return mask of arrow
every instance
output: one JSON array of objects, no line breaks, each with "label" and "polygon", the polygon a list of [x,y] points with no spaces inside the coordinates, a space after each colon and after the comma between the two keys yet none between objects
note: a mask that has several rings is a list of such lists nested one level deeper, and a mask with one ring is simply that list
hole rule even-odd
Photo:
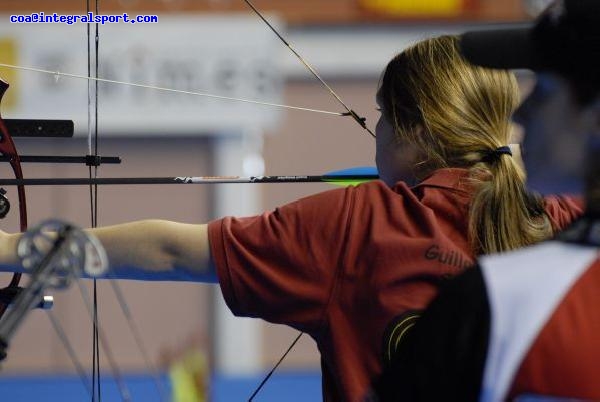
[{"label": "arrow", "polygon": [[23,185],[27,186],[92,185],[132,185],[155,184],[215,184],[286,183],[314,183],[323,182],[341,185],[355,185],[380,178],[375,167],[356,167],[347,169],[330,172],[323,175],[290,175],[268,176],[190,176],[164,177],[125,177],[103,178],[38,178],[16,179],[0,179],[0,186],[6,186]]}]

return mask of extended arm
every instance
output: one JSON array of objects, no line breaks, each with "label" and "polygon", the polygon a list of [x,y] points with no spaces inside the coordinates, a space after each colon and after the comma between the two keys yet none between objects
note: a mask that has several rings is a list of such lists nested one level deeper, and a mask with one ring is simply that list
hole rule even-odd
[{"label": "extended arm", "polygon": [[[160,220],[143,220],[88,230],[101,241],[107,253],[110,265],[110,277],[118,279],[163,280],[177,280],[211,282],[217,282],[209,248],[207,224],[189,224]],[[0,244],[0,268],[4,271],[17,271],[22,269],[17,260],[15,250],[20,234],[3,234]]]}]

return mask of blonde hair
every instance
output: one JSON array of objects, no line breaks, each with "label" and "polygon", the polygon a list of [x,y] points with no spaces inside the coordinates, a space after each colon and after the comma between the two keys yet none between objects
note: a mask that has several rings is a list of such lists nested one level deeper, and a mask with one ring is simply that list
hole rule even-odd
[{"label": "blonde hair", "polygon": [[471,65],[461,57],[457,37],[443,36],[423,41],[409,48],[390,61],[382,77],[379,94],[384,115],[394,128],[398,140],[414,145],[420,151],[421,159],[415,166],[415,174],[421,179],[438,168],[453,167],[469,168],[471,183],[475,189],[470,208],[468,236],[473,251],[478,254],[510,250],[548,238],[552,235],[552,229],[541,200],[527,192],[525,186],[525,173],[520,165],[508,155],[493,153],[496,149],[509,143],[511,128],[510,118],[519,101],[519,91],[514,75],[506,71],[487,69]]}]

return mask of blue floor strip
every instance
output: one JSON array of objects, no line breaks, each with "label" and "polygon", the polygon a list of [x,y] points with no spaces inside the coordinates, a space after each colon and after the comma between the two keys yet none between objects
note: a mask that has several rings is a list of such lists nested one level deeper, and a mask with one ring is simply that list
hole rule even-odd
[{"label": "blue floor strip", "polygon": [[[3,375],[0,371],[0,401],[21,402],[71,402],[92,401],[78,376],[68,375]],[[322,401],[321,392],[321,378],[320,373],[310,372],[281,372],[272,377],[256,397],[255,402],[287,401],[291,402]],[[216,375],[211,382],[212,402],[247,401],[252,392],[262,379],[262,375],[237,377]],[[154,382],[150,376],[142,375],[126,375],[124,379],[131,394],[131,402],[160,402]],[[102,379],[102,401],[109,402],[121,400],[118,390],[114,381],[107,376]],[[166,388],[170,392],[169,378],[165,375],[162,379]]]}]

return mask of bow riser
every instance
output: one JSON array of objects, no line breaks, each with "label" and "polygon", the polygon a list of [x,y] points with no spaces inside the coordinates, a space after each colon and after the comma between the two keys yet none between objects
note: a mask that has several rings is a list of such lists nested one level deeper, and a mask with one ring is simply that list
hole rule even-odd
[{"label": "bow riser", "polygon": [[[9,158],[9,162],[16,179],[23,179],[23,176],[19,157],[13,140],[0,114],[0,154],[1,154]],[[20,231],[23,232],[27,230],[27,219],[26,200],[25,189],[23,185],[18,185],[17,189],[19,205]],[[18,287],[21,277],[21,273],[15,273],[12,278],[8,287],[8,289],[13,289]],[[2,80],[0,80],[0,105],[4,95],[9,87],[9,84]],[[1,318],[9,304],[0,304],[0,318]]]}]

